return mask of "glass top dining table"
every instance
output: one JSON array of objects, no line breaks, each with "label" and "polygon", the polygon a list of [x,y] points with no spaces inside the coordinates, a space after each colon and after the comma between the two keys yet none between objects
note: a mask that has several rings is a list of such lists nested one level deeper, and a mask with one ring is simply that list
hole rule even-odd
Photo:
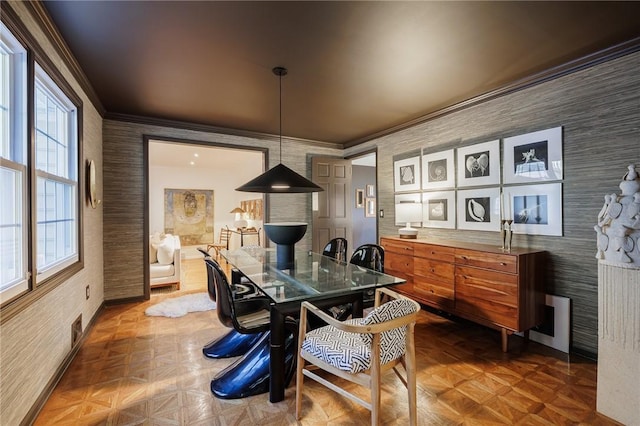
[{"label": "glass top dining table", "polygon": [[285,316],[298,316],[301,302],[309,301],[322,308],[333,306],[343,303],[354,303],[356,313],[362,310],[362,295],[367,290],[404,283],[403,279],[368,269],[352,264],[338,261],[314,252],[301,250],[295,250],[293,268],[281,270],[277,268],[276,250],[272,248],[254,247],[243,247],[235,250],[221,250],[221,254],[225,260],[258,287],[260,291],[272,300],[270,329],[271,333],[270,360],[270,402],[278,402],[284,399],[285,364],[284,341],[286,336],[285,327]]}]

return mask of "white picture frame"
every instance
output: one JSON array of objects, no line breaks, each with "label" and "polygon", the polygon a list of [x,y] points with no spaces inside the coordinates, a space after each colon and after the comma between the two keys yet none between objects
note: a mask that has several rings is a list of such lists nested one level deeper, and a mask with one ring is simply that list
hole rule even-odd
[{"label": "white picture frame", "polygon": [[455,188],[455,178],[454,149],[422,155],[422,190],[433,190],[451,188]]},{"label": "white picture frame", "polygon": [[419,191],[421,184],[420,161],[420,156],[394,161],[394,192]]},{"label": "white picture frame", "polygon": [[559,180],[563,180],[563,150],[562,127],[557,127],[507,138],[503,142],[503,175],[505,184],[527,183]]},{"label": "white picture frame", "polygon": [[487,142],[481,143],[468,146],[457,149],[457,187],[483,186],[500,185],[500,140],[495,140]]},{"label": "white picture frame", "polygon": [[513,220],[512,231],[516,234],[563,236],[562,207],[562,184],[558,182],[538,185],[527,185],[504,187],[505,207],[505,218]]},{"label": "white picture frame", "polygon": [[445,191],[425,192],[422,194],[423,216],[422,226],[436,228],[455,229],[456,225],[456,214],[455,193],[454,189],[449,191]]},{"label": "white picture frame", "polygon": [[457,197],[457,228],[463,230],[500,231],[500,191],[499,187],[493,187],[491,188],[485,188],[469,190],[458,190],[456,195]]},{"label": "white picture frame", "polygon": [[[403,202],[410,202],[421,203],[421,193],[407,193],[405,194],[396,194],[394,198],[394,205]],[[396,212],[395,217],[395,226],[405,226],[407,222],[402,222],[398,221],[398,215]],[[421,227],[421,222],[411,222],[412,227]]]}]

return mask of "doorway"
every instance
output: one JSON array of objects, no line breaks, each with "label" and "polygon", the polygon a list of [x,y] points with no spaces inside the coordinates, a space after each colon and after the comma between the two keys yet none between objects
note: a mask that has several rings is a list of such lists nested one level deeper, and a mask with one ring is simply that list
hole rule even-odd
[{"label": "doorway", "polygon": [[378,240],[377,225],[377,209],[376,152],[370,152],[345,159],[328,157],[313,157],[312,162],[312,181],[324,188],[323,192],[314,194],[312,221],[313,236],[311,249],[319,254],[330,239],[338,237],[346,238],[348,242],[348,258],[354,249],[363,244],[372,243],[377,244]]},{"label": "doorway", "polygon": [[[236,192],[236,188],[263,172],[266,162],[266,152],[261,150],[193,141],[146,137],[146,202],[145,229],[148,237],[157,233],[170,233],[181,237],[181,259],[201,259],[202,255],[196,248],[203,248],[219,239],[221,228],[235,229],[239,219],[247,222],[246,227],[254,227],[262,232],[262,225],[268,211],[263,195],[259,194]],[[168,213],[171,209],[167,204],[167,195],[182,192],[194,192],[197,200],[203,199],[207,208],[201,213],[206,216],[195,232],[188,232],[186,236],[172,223]],[[233,234],[229,248],[240,247],[240,234]],[[240,217],[233,210],[244,205],[248,212]],[[182,230],[186,230],[192,221],[185,221],[187,227],[183,226]],[[147,279],[146,288],[148,292],[150,279]],[[244,244],[255,244],[253,239]],[[149,243],[145,249],[149,252]],[[264,241],[262,234],[259,241]]]},{"label": "doorway", "polygon": [[377,157],[376,152],[371,152],[366,154],[351,158],[352,170],[352,186],[353,202],[351,203],[352,209],[352,238],[351,251],[363,244],[378,244],[377,197]]}]

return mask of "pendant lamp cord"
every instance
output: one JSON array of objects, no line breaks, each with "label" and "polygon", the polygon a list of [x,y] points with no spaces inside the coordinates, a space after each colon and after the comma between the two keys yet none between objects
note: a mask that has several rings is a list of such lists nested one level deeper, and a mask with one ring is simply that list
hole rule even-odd
[{"label": "pendant lamp cord", "polygon": [[282,72],[279,76],[279,143],[280,147],[279,151],[279,159],[280,165],[282,162]]}]

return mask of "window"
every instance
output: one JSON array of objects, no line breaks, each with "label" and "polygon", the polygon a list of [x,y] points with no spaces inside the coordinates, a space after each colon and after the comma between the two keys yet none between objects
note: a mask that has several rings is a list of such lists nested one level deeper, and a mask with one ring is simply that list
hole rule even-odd
[{"label": "window", "polygon": [[78,184],[77,167],[77,127],[76,108],[72,103],[40,66],[36,64],[35,91],[35,148],[37,226],[36,231],[37,241],[36,254],[37,282],[40,282],[52,274],[78,260],[77,205]]},{"label": "window", "polygon": [[8,300],[28,290],[27,249],[28,234],[27,201],[27,93],[27,57],[26,50],[7,28],[1,23],[0,54],[0,190],[2,194],[0,202],[0,303]]},{"label": "window", "polygon": [[[3,306],[22,295],[46,286],[51,282],[61,282],[66,275],[62,272],[74,273],[73,265],[80,265],[79,228],[79,144],[80,101],[48,62],[45,55],[31,54],[31,46],[26,46],[19,41],[20,27],[9,27],[2,21],[1,31],[0,58],[0,196],[0,302]],[[36,62],[33,57],[44,58]],[[34,70],[31,77],[28,69]]]}]

